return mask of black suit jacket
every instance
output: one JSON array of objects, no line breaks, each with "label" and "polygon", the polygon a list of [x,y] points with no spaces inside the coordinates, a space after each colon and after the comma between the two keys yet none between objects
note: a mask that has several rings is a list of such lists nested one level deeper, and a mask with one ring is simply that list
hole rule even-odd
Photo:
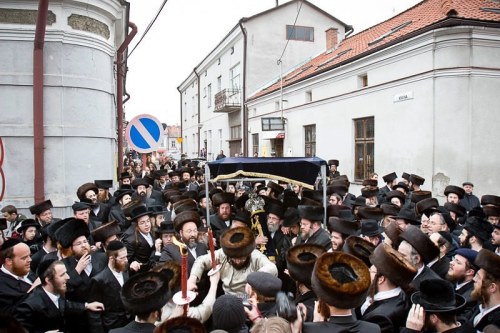
[{"label": "black suit jacket", "polygon": [[44,248],[39,249],[34,255],[31,256],[32,260],[30,264],[30,268],[33,273],[36,273],[38,266],[40,263],[48,253],[46,252]]},{"label": "black suit jacket", "polygon": [[307,322],[303,324],[303,333],[327,333],[348,332],[352,333],[356,332],[367,333],[376,333],[381,332],[379,326],[375,324],[366,322],[365,321],[357,320],[352,316],[341,316],[337,317],[330,317],[328,321],[322,322]]},{"label": "black suit jacket", "polygon": [[327,250],[331,249],[331,241],[330,236],[327,230],[320,228],[310,237],[305,241],[299,236],[297,238],[296,244],[305,244],[303,243],[312,244],[316,244],[324,246],[326,250]]},{"label": "black suit jacket", "polygon": [[455,292],[465,298],[466,302],[465,306],[457,311],[457,317],[465,319],[473,312],[477,304],[477,301],[475,301],[471,300],[471,293],[474,287],[474,282],[475,281],[471,280],[459,289],[458,288]]},{"label": "black suit jacket", "polygon": [[90,279],[106,268],[108,261],[106,255],[101,252],[95,252],[91,254],[92,270],[90,276],[83,270],[80,275],[76,270],[77,262],[75,256],[67,257],[62,260],[65,265],[70,278],[67,282],[67,287],[66,298],[72,301],[84,302],[88,302],[90,287]]},{"label": "black suit jacket", "polygon": [[220,237],[223,232],[229,228],[222,219],[221,220],[219,216],[217,213],[210,216],[210,225],[212,229],[214,237],[217,241],[217,245],[220,246]]},{"label": "black suit jacket", "polygon": [[[171,260],[177,262],[178,264],[182,264],[182,258],[180,252],[179,247],[173,244],[168,244],[162,249],[160,258],[159,262],[163,262]],[[202,243],[198,243],[196,247],[195,251],[198,257],[204,255],[208,253],[208,248],[206,244]],[[188,272],[189,274],[196,258],[192,255],[191,251],[188,251]]]},{"label": "black suit jacket", "polygon": [[156,205],[159,205],[164,206],[164,199],[161,191],[160,191],[153,189],[149,198],[152,199],[154,199],[156,203]]},{"label": "black suit jacket", "polygon": [[[89,301],[92,302],[96,301],[103,303],[105,310],[101,312],[89,312],[88,316],[89,320],[89,325],[92,333],[108,332],[110,329],[122,327],[127,324],[133,319],[127,312],[123,304],[120,293],[122,287],[108,266],[103,270],[92,278],[90,282],[90,290]],[[124,282],[128,281],[128,272],[123,273]]]},{"label": "black suit jacket", "polygon": [[51,330],[58,330],[62,332],[71,332],[71,329],[68,329],[65,317],[70,314],[83,314],[85,310],[85,306],[84,303],[74,302],[68,301],[62,297],[59,298],[59,308],[56,307],[41,286],[39,286],[17,307],[14,313],[14,317],[30,332],[45,332]]},{"label": "black suit jacket", "polygon": [[152,324],[146,323],[139,323],[135,321],[132,321],[127,325],[121,328],[113,329],[108,332],[111,333],[152,333],[156,327]]},{"label": "black suit jacket", "polygon": [[101,221],[100,222],[104,224],[108,222],[109,220],[110,207],[108,204],[102,203],[98,203],[99,207],[99,211],[96,215],[91,207],[90,216],[93,220]]},{"label": "black suit jacket", "polygon": [[450,263],[450,258],[446,256],[445,256],[441,258],[430,267],[433,271],[443,279],[444,279],[449,269]]},{"label": "black suit jacket", "polygon": [[424,266],[422,273],[415,277],[412,282],[413,287],[418,291],[420,287],[420,283],[425,280],[430,279],[441,279],[437,274],[428,267]]},{"label": "black suit jacket", "polygon": [[151,267],[153,262],[151,259],[153,254],[155,250],[154,242],[155,238],[152,236],[153,241],[153,245],[151,247],[146,239],[137,231],[135,231],[126,237],[122,240],[125,245],[127,249],[127,255],[129,264],[136,261],[142,264],[139,272],[143,272],[148,271]]},{"label": "black suit jacket", "polygon": [[382,332],[390,333],[391,332],[398,333],[400,327],[405,327],[407,316],[409,309],[409,303],[405,293],[401,290],[400,294],[394,297],[374,302],[367,308],[362,316],[359,307],[356,311],[356,313],[361,320],[373,323],[378,325]]},{"label": "black suit jacket", "polygon": [[28,296],[27,292],[31,287],[31,285],[23,281],[16,279],[10,275],[5,273],[0,270],[0,313],[10,315],[14,312],[16,306]]}]

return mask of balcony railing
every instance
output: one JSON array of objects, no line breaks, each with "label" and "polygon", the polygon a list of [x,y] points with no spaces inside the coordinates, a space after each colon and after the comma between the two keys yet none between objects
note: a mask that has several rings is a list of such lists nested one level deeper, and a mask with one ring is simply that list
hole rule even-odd
[{"label": "balcony railing", "polygon": [[215,95],[215,105],[214,112],[224,112],[229,113],[235,111],[240,110],[241,106],[240,90],[236,89],[224,89]]}]

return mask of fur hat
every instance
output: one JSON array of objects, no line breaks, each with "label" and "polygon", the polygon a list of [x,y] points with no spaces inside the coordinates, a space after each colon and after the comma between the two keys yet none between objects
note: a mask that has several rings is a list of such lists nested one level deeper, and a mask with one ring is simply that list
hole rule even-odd
[{"label": "fur hat", "polygon": [[247,275],[247,282],[257,293],[266,297],[276,297],[276,294],[280,291],[282,286],[282,282],[280,278],[269,273],[265,272],[253,272]]},{"label": "fur hat", "polygon": [[301,219],[299,215],[298,209],[293,207],[288,207],[285,212],[284,214],[284,218],[283,225],[285,227],[291,227],[291,226],[300,224]]},{"label": "fur hat", "polygon": [[75,239],[81,236],[85,236],[87,239],[90,235],[90,231],[88,226],[83,220],[74,218],[75,217],[71,217],[63,220],[67,221],[55,232],[55,237],[62,247],[66,248],[70,247]]},{"label": "fur hat", "polygon": [[396,249],[398,248],[401,241],[399,237],[402,232],[402,230],[398,227],[397,222],[393,221],[392,222],[388,224],[385,228],[384,232],[387,237],[391,242],[393,248]]},{"label": "fur hat", "polygon": [[356,257],[360,259],[368,266],[370,266],[370,262],[369,258],[375,249],[375,245],[368,241],[360,237],[356,236],[350,236],[346,238],[343,247],[343,251]]},{"label": "fur hat", "polygon": [[364,179],[362,183],[363,186],[367,186],[376,187],[378,186],[378,180],[374,179]]},{"label": "fur hat", "polygon": [[175,216],[174,220],[173,222],[175,231],[179,232],[182,228],[182,226],[186,223],[191,222],[195,223],[198,228],[200,225],[200,218],[197,212],[195,211],[184,211]]},{"label": "fur hat", "polygon": [[38,203],[29,207],[30,213],[33,215],[38,215],[42,213],[47,210],[51,209],[53,206],[51,202],[51,200],[45,200],[45,201]]},{"label": "fur hat", "polygon": [[134,275],[127,280],[123,286],[121,292],[121,297],[124,307],[130,312],[134,314],[146,314],[162,308],[170,298],[171,294],[168,287],[170,282],[164,274],[150,271],[150,272],[139,273]]},{"label": "fur hat", "polygon": [[296,208],[298,205],[300,201],[296,193],[290,190],[285,190],[283,194],[283,205],[285,208],[292,207]]},{"label": "fur hat", "polygon": [[224,253],[227,257],[232,258],[241,258],[249,256],[255,248],[255,239],[253,233],[251,229],[246,227],[236,227],[238,228],[228,229],[223,232],[220,238],[220,243]]},{"label": "fur hat", "polygon": [[276,183],[272,181],[270,181],[267,183],[267,187],[271,189],[274,193],[279,194],[283,193],[284,189],[283,187]]},{"label": "fur hat", "polygon": [[346,210],[350,211],[350,208],[346,206],[342,205],[328,205],[327,208],[327,217],[339,216],[339,212],[342,210]]},{"label": "fur hat", "polygon": [[86,197],[85,195],[87,191],[92,190],[96,195],[98,194],[98,190],[97,186],[93,183],[86,183],[82,185],[77,189],[77,196],[81,202],[82,201],[87,198]]},{"label": "fur hat", "polygon": [[338,167],[339,165],[339,160],[333,159],[329,160],[328,161],[328,166],[334,165]]},{"label": "fur hat", "polygon": [[321,203],[323,202],[323,195],[322,191],[313,190],[307,189],[303,189],[302,193],[302,197],[308,198]]},{"label": "fur hat", "polygon": [[485,216],[489,217],[490,216],[500,216],[500,207],[491,205],[486,205],[488,206],[484,206],[483,209]]},{"label": "fur hat", "polygon": [[438,200],[435,198],[428,198],[420,201],[415,205],[415,210],[417,215],[420,215],[425,214],[428,218],[432,212],[437,211],[439,204]]},{"label": "fur hat", "polygon": [[499,206],[500,206],[500,196],[492,195],[483,195],[480,202],[482,206],[490,205]]},{"label": "fur hat", "polygon": [[392,198],[397,198],[400,200],[401,204],[404,204],[406,199],[406,195],[402,192],[398,190],[393,190],[386,193],[386,200],[389,202],[391,202]]},{"label": "fur hat", "polygon": [[330,217],[327,223],[327,227],[329,232],[331,233],[333,231],[338,232],[344,235],[354,235],[356,234],[358,229],[359,229],[359,223],[354,221],[351,221],[335,217]]},{"label": "fur hat", "polygon": [[397,180],[397,174],[395,172],[391,172],[393,173],[390,173],[382,177],[383,181],[387,183],[389,183],[395,180],[396,178]]},{"label": "fur hat", "polygon": [[363,207],[359,207],[358,209],[357,216],[361,219],[373,219],[378,221],[382,219],[384,214],[383,213],[382,209],[378,207],[373,207],[365,206]]},{"label": "fur hat", "polygon": [[463,206],[453,203],[449,202],[445,202],[447,203],[444,203],[444,207],[447,211],[448,212],[454,212],[458,217],[462,217],[466,215],[466,210]]},{"label": "fur hat", "polygon": [[221,296],[216,299],[213,305],[212,318],[212,327],[218,329],[223,329],[227,331],[234,332],[240,332],[240,331],[246,320],[245,312],[242,301],[234,295],[227,294]]},{"label": "fur hat", "polygon": [[234,193],[224,192],[220,193],[218,193],[213,195],[212,200],[213,205],[216,207],[217,207],[224,203],[227,203],[231,205],[233,204],[235,200],[235,196]]},{"label": "fur hat", "polygon": [[167,233],[175,233],[175,230],[172,221],[163,221],[162,223],[161,221],[159,228],[156,229],[155,232],[158,236],[159,235]]},{"label": "fur hat", "polygon": [[334,193],[338,194],[343,197],[348,191],[349,185],[347,182],[343,181],[336,181],[334,180],[327,188],[327,195],[330,195]]},{"label": "fur hat", "polygon": [[411,282],[417,273],[416,267],[403,257],[403,255],[387,244],[383,243],[377,246],[370,257],[370,262],[377,268],[377,272],[389,279],[395,286],[406,287]]},{"label": "fur hat", "polygon": [[399,188],[403,189],[407,194],[409,192],[409,188],[407,184],[404,182],[398,182],[397,184],[393,186],[393,190],[397,190]]},{"label": "fur hat", "polygon": [[377,196],[379,192],[379,188],[376,186],[366,186],[362,188],[361,189],[361,195],[366,198]]},{"label": "fur hat", "polygon": [[165,333],[169,332],[174,333],[178,332],[185,333],[205,333],[207,332],[205,328],[202,323],[198,320],[193,318],[187,317],[175,317],[165,321],[154,330],[155,333]]},{"label": "fur hat", "polygon": [[411,225],[410,224],[407,228],[400,236],[401,239],[407,241],[418,253],[421,257],[425,265],[439,256],[439,248],[432,242],[428,236],[421,231],[418,227]]},{"label": "fur hat", "polygon": [[105,242],[107,238],[121,233],[121,229],[117,221],[112,221],[110,222],[102,225],[95,229],[91,231],[91,234],[95,242]]},{"label": "fur hat", "polygon": [[110,189],[112,186],[113,188],[113,180],[111,179],[107,180],[94,180],[94,183],[98,189]]},{"label": "fur hat", "polygon": [[337,251],[329,253],[325,253],[319,257],[316,261],[311,279],[311,286],[316,295],[330,305],[342,309],[352,309],[358,307],[366,300],[367,292],[371,282],[370,275],[368,268],[361,260],[349,254]]},{"label": "fur hat", "polygon": [[287,268],[292,279],[303,284],[309,288],[311,287],[311,277],[316,260],[326,251],[325,247],[320,245],[311,243],[311,244],[304,243],[296,245],[288,249],[286,253]]},{"label": "fur hat", "polygon": [[479,250],[479,252],[474,262],[476,266],[477,266],[483,269],[488,273],[495,277],[496,279],[500,279],[500,257],[493,252],[486,249]]},{"label": "fur hat", "polygon": [[413,184],[420,186],[424,184],[425,180],[426,179],[422,177],[415,174],[411,174],[409,178],[409,181]]},{"label": "fur hat", "polygon": [[401,178],[402,178],[408,181],[410,180],[410,174],[409,174],[405,172],[403,172]]},{"label": "fur hat", "polygon": [[55,234],[57,230],[69,220],[70,219],[62,219],[64,220],[60,220],[49,223],[47,229],[47,233],[50,238],[55,241],[57,241]]},{"label": "fur hat", "polygon": [[174,293],[180,289],[181,281],[180,282],[181,274],[181,265],[173,260],[167,260],[169,261],[162,262],[153,267],[152,271],[162,273],[166,278],[168,282],[168,286],[170,291]]},{"label": "fur hat", "polygon": [[198,210],[198,206],[196,202],[192,199],[188,198],[190,199],[185,199],[178,201],[173,204],[173,209],[175,212],[175,214],[179,214],[186,211],[196,211]]},{"label": "fur hat", "polygon": [[426,313],[440,313],[453,312],[463,307],[467,303],[464,297],[455,293],[455,289],[451,282],[441,279],[429,279],[422,281],[418,291],[412,294],[411,298],[412,304],[420,304]]},{"label": "fur hat", "polygon": [[387,203],[383,203],[385,204],[381,204],[380,207],[384,216],[397,216],[400,210],[400,207],[393,204]]},{"label": "fur hat", "polygon": [[431,198],[432,196],[432,192],[430,191],[413,191],[411,195],[411,201],[414,203],[418,203],[418,202],[427,198]]},{"label": "fur hat", "polygon": [[168,188],[162,192],[163,197],[166,204],[170,202],[171,197],[175,195],[181,195],[181,192],[177,189]]},{"label": "fur hat", "polygon": [[452,193],[456,194],[459,198],[460,200],[463,199],[463,198],[465,194],[465,190],[461,187],[452,185],[448,185],[445,189],[444,191],[444,195],[447,196],[451,193]]},{"label": "fur hat", "polygon": [[311,222],[316,221],[322,221],[324,216],[324,210],[323,206],[301,205],[299,205],[298,208],[299,215],[300,217],[311,221]]},{"label": "fur hat", "polygon": [[322,206],[321,202],[319,202],[315,200],[305,197],[301,197],[301,198],[297,207],[297,208],[300,206]]}]

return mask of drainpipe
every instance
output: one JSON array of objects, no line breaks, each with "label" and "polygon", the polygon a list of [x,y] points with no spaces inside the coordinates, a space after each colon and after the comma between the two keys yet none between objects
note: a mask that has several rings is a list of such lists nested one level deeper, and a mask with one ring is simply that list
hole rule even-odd
[{"label": "drainpipe", "polygon": [[242,112],[243,112],[242,119],[243,124],[242,128],[243,134],[243,156],[249,156],[248,153],[248,116],[247,114],[248,110],[245,103],[246,99],[246,66],[247,60],[246,62],[247,54],[247,35],[246,31],[243,26],[243,19],[240,19],[239,24],[240,28],[242,31],[244,38],[243,64],[243,75],[242,92],[241,96],[242,100],[242,107],[243,105]]},{"label": "drainpipe", "polygon": [[[126,50],[131,41],[137,33],[137,26],[133,23],[129,21],[127,26],[132,29],[123,42],[119,48],[117,52],[116,60],[117,68],[117,106],[118,148],[118,172],[120,175],[123,171],[123,121],[124,117],[123,106],[124,102],[123,98],[124,94],[124,83],[123,54]],[[129,96],[125,99],[128,100]]]},{"label": "drainpipe", "polygon": [[200,150],[200,136],[201,130],[200,123],[201,119],[200,112],[201,108],[200,107],[200,77],[198,73],[196,71],[196,67],[193,71],[195,74],[197,78],[197,92],[198,96],[197,101],[197,105],[198,121],[197,125],[198,131],[198,136],[197,141],[198,151],[197,155],[199,156]]},{"label": "drainpipe", "polygon": [[[181,89],[180,91],[180,87],[177,87],[177,89],[180,94],[180,133],[180,135],[182,139],[183,127],[183,109],[182,111],[183,103],[183,95]],[[180,149],[181,155],[183,152],[183,142],[180,142]],[[169,145],[168,141],[167,144],[168,145]],[[178,134],[179,134],[179,133],[175,133]],[[178,135],[177,138],[179,137]],[[170,146],[169,147],[170,149]]]},{"label": "drainpipe", "polygon": [[35,203],[44,201],[44,135],[43,131],[44,119],[43,96],[43,74],[44,70],[43,63],[44,59],[43,52],[49,0],[40,0],[38,10],[34,43],[33,68],[33,126],[34,148],[34,197]]}]

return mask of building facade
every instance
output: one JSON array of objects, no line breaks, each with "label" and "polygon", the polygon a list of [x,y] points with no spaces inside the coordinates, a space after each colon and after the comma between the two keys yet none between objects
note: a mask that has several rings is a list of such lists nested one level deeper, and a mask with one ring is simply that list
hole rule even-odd
[{"label": "building facade", "polygon": [[[500,4],[488,0],[488,7],[480,0],[465,0],[449,2],[437,0],[427,0],[390,19],[346,39],[332,52],[326,51],[285,77],[282,93],[280,81],[265,87],[247,101],[249,129],[253,139],[248,148],[263,154],[277,150],[274,138],[284,137],[283,149],[286,156],[317,156],[327,159],[334,158],[340,160],[339,172],[355,182],[360,182],[373,172],[383,175],[394,171],[418,174],[426,179],[423,189],[432,190],[435,197],[443,196],[443,190],[449,184],[461,185],[465,181],[473,181],[478,193],[498,193],[499,188],[495,170],[498,162],[497,145],[500,135],[496,128],[499,122],[500,86]],[[275,105],[286,99],[284,111],[275,111]],[[276,128],[263,127],[263,123],[276,123]]]},{"label": "building facade", "polygon": [[[214,159],[222,149],[227,156],[238,154],[248,155],[248,133],[246,111],[243,101],[260,87],[282,75],[299,64],[310,59],[322,51],[329,40],[341,41],[352,28],[307,1],[294,0],[248,18],[242,18],[217,46],[212,50],[179,86],[183,144],[182,149],[189,157],[199,156],[201,150],[206,151],[208,160]],[[280,66],[276,63],[281,58]]]}]

